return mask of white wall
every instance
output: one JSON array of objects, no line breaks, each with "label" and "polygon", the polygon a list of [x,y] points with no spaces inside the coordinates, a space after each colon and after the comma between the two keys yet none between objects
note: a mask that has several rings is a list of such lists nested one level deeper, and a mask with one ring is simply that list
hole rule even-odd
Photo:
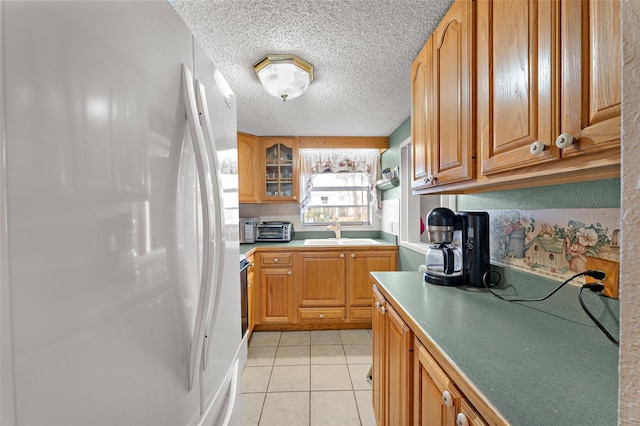
[{"label": "white wall", "polygon": [[[300,211],[298,203],[287,203],[285,204],[240,204],[239,213],[239,217],[257,217],[262,221],[287,221],[292,223],[295,231],[326,231],[326,226],[303,226],[300,217]],[[381,229],[381,217],[382,213],[381,211],[373,215],[372,227],[355,227],[343,226],[341,229],[349,231],[376,231]]]},{"label": "white wall", "polygon": [[640,425],[640,307],[638,303],[640,299],[640,237],[640,170],[637,163],[640,153],[640,31],[637,24],[640,20],[640,2],[636,0],[623,0],[621,9],[623,36],[623,97],[622,184],[621,214],[622,218],[621,285],[620,307],[621,311],[619,377],[619,424],[624,425]]}]

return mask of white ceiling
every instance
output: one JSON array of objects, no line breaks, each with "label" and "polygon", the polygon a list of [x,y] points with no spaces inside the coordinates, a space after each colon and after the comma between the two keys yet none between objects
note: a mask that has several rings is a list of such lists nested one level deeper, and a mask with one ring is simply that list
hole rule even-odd
[{"label": "white ceiling", "polygon": [[[410,114],[410,65],[451,4],[451,0],[173,0],[174,6],[225,77],[238,99],[238,130],[257,135],[341,136],[389,136]],[[266,54],[294,53],[314,65],[314,80],[306,93],[285,103],[267,94],[263,89],[253,70],[253,65]]]}]

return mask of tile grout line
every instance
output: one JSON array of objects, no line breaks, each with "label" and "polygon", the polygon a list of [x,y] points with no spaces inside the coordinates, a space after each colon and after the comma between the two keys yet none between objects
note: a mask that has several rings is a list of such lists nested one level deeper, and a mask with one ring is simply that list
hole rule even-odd
[{"label": "tile grout line", "polygon": [[[300,346],[309,346],[309,387],[308,391],[309,395],[308,404],[309,404],[308,413],[308,425],[311,426],[312,422],[312,415],[311,400],[312,396],[311,381],[312,368],[311,351],[312,346],[340,345],[345,358],[345,362],[336,364],[332,363],[328,364],[317,364],[316,366],[320,368],[330,365],[345,365],[349,381],[359,423],[363,425],[362,415],[359,408],[354,381],[349,367],[352,365],[364,365],[367,363],[350,363],[347,354],[345,346],[350,345],[364,345],[364,343],[355,342],[345,343],[340,334],[340,343],[324,343],[312,345],[310,334],[308,344],[281,345],[282,341],[282,334],[281,332],[275,345],[276,351],[270,366],[270,374],[260,412],[258,426],[263,419],[264,409],[267,397],[271,393],[280,393],[277,391],[269,392],[269,387],[273,378],[274,370],[276,366],[276,360],[279,348],[283,347]],[[284,364],[278,366],[286,367],[306,365],[307,364]],[[320,389],[316,392],[337,392],[340,390],[324,390]],[[284,390],[279,392],[305,392],[303,391],[288,391]]]}]

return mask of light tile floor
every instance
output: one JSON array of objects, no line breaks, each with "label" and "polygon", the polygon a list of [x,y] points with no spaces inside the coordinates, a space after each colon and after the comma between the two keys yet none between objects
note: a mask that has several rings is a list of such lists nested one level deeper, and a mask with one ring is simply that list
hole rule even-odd
[{"label": "light tile floor", "polygon": [[249,343],[248,360],[242,374],[242,413],[244,426],[317,426],[356,425],[375,426],[371,397],[372,389],[366,377],[372,362],[372,348],[371,329],[359,330],[294,331],[278,332],[254,332]]}]

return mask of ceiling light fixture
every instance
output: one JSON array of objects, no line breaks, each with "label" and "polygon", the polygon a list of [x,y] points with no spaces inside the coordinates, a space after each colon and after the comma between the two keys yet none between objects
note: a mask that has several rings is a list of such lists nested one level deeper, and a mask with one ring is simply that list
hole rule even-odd
[{"label": "ceiling light fixture", "polygon": [[309,85],[313,80],[313,66],[295,55],[285,54],[267,55],[260,61],[254,65],[254,70],[266,92],[275,97],[280,98],[284,101],[288,99],[293,99],[303,94],[307,90]]}]

